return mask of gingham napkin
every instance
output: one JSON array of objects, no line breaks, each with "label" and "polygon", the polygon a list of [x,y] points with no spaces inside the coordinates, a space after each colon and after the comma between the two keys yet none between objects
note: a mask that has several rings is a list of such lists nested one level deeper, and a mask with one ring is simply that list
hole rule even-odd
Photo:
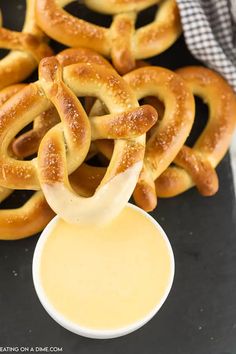
[{"label": "gingham napkin", "polygon": [[[232,86],[236,93],[236,0],[177,0],[178,6],[181,14],[181,18],[185,39],[188,47],[194,56],[213,69],[219,72]],[[236,134],[235,132],[230,151],[234,180],[235,190],[236,192]],[[235,118],[236,120],[236,111]]]},{"label": "gingham napkin", "polygon": [[223,75],[233,87],[236,92],[236,0],[177,0],[181,16],[181,20],[184,32],[185,39],[188,46],[193,55],[210,67],[214,69]]}]

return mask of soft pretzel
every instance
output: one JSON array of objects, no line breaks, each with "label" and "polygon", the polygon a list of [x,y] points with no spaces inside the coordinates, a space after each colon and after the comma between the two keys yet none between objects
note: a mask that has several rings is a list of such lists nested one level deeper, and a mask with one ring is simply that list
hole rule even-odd
[{"label": "soft pretzel", "polygon": [[229,146],[233,132],[235,128],[236,118],[235,114],[236,110],[236,97],[232,89],[224,79],[220,75],[213,71],[203,67],[193,67],[180,68],[177,72],[183,78],[194,95],[200,96],[209,107],[209,115],[207,125],[197,140],[192,148],[184,145],[174,160],[175,166],[168,168],[156,181],[156,193],[161,197],[168,197],[175,196],[183,192],[196,185],[199,191],[202,195],[209,196],[217,192],[218,188],[218,179],[215,168],[224,156]]},{"label": "soft pretzel", "polygon": [[[181,76],[165,68],[148,66],[137,69],[123,76],[125,80],[136,95],[137,100],[150,96],[157,98],[163,103],[164,107],[163,116],[151,130],[147,140],[144,161],[144,165],[134,192],[135,203],[145,210],[150,211],[156,207],[157,199],[155,188],[155,181],[161,174],[172,162],[180,150],[188,136],[191,130],[194,119],[195,107],[193,96]],[[99,150],[109,159],[112,151],[112,145],[108,145],[106,141],[98,141],[96,143]],[[92,109],[91,114],[93,114],[101,109],[98,100]],[[96,173],[95,169],[92,173]]]},{"label": "soft pretzel", "polygon": [[43,57],[52,55],[52,51],[46,43],[42,33],[35,23],[35,0],[27,0],[25,23],[22,32],[12,31],[1,27],[1,20],[0,23],[0,47],[11,50],[9,54],[0,60],[0,89],[9,85],[22,81],[31,74],[38,64],[38,63]]},{"label": "soft pretzel", "polygon": [[[30,236],[39,232],[43,229],[52,218],[54,214],[47,204],[42,192],[36,192],[24,205],[16,209],[0,209],[0,240],[14,240]],[[6,102],[15,94],[21,90],[27,85],[23,84],[17,84],[4,89],[0,91],[0,108]],[[6,199],[13,191],[13,190],[0,186],[0,202]]]},{"label": "soft pretzel", "polygon": [[[145,146],[145,132],[155,123],[157,116],[156,111],[150,106],[139,107],[138,103],[128,86],[113,69],[101,65],[77,64],[68,66],[62,69],[57,59],[53,57],[41,60],[39,71],[40,80],[34,84],[30,84],[5,103],[0,113],[1,128],[0,135],[0,143],[2,147],[2,152],[0,158],[0,184],[9,188],[38,190],[41,186],[50,207],[65,219],[71,222],[82,222],[90,221],[93,213],[93,220],[115,216],[128,200],[135,186],[142,164]],[[84,160],[89,148],[91,139],[99,139],[102,138],[116,139],[114,151],[109,167],[98,189],[92,198],[86,199],[74,195],[70,187],[67,175],[74,171]],[[9,155],[8,147],[12,139],[21,129],[44,111],[50,108],[54,104],[63,122],[48,131],[41,142],[38,154],[38,158],[33,161],[17,161]],[[96,96],[103,100],[111,113],[101,117],[92,117],[89,122],[86,114],[76,96]],[[117,195],[117,186],[120,194]],[[64,143],[65,138],[66,150]]]},{"label": "soft pretzel", "polygon": [[[76,47],[80,46],[93,49],[102,54],[112,58],[115,68],[122,74],[134,69],[136,59],[147,58],[159,54],[171,46],[176,40],[181,32],[180,18],[175,0],[167,0],[159,1],[144,0],[138,1],[134,0],[128,1],[113,0],[107,1],[95,1],[85,0],[85,4],[98,11],[108,13],[114,15],[112,24],[110,28],[101,27],[75,17],[66,12],[61,8],[72,2],[72,0],[36,0],[36,11],[37,21],[40,27],[52,38],[70,47]],[[135,23],[138,11],[146,8],[154,3],[159,5],[154,21],[148,25],[135,30]]]}]

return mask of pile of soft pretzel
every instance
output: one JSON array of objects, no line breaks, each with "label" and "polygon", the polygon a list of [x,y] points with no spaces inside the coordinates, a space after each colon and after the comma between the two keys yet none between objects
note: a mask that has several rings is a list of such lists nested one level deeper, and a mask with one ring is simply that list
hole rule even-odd
[{"label": "pile of soft pretzel", "polygon": [[[204,67],[185,67],[174,72],[162,67],[150,66],[141,60],[159,54],[171,46],[182,32],[176,0],[84,0],[85,5],[95,11],[112,15],[112,23],[109,28],[101,27],[72,16],[63,9],[72,0],[27,0],[25,22],[22,32],[16,32],[0,27],[0,46],[11,51],[0,63],[0,202],[16,190],[36,191],[24,205],[16,209],[0,209],[0,239],[17,239],[29,236],[41,231],[56,213],[70,223],[96,223],[107,222],[120,212],[132,195],[137,205],[147,211],[153,210],[157,204],[157,197],[173,197],[196,185],[201,195],[210,196],[218,191],[218,180],[215,168],[227,151],[236,121],[236,98],[234,92],[224,79],[216,73]],[[191,149],[185,143],[195,119],[195,103],[193,94],[201,97],[209,107],[209,115],[207,125]],[[136,29],[135,22],[139,12],[152,5],[157,5],[157,12],[152,23]],[[50,38],[70,47],[55,55],[49,45]],[[29,84],[21,83],[38,67],[38,81]]]}]

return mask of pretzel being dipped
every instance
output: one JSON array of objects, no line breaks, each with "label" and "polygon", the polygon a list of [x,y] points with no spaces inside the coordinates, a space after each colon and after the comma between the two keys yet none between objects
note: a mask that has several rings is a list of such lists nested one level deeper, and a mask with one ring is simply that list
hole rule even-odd
[{"label": "pretzel being dipped", "polygon": [[[68,66],[63,69],[63,83],[62,78],[62,69],[56,58],[46,58],[41,62],[39,71],[40,77],[39,81],[26,87],[5,103],[0,113],[1,128],[0,135],[0,143],[2,147],[2,152],[0,158],[0,183],[8,188],[37,190],[41,186],[48,202],[59,215],[71,222],[89,222],[93,213],[93,220],[110,218],[118,213],[128,200],[135,186],[142,164],[145,146],[145,132],[155,123],[157,116],[156,111],[150,106],[139,107],[138,103],[128,86],[115,71],[102,65],[78,64]],[[69,184],[67,175],[74,171],[85,160],[90,144],[91,139],[104,138],[116,139],[115,147],[109,168],[94,196],[88,200],[73,194]],[[9,156],[8,147],[12,139],[21,129],[44,111],[51,107],[52,103],[56,108],[62,121],[49,131],[41,142],[37,159],[33,161],[18,161]],[[86,114],[76,96],[96,96],[103,100],[111,113],[102,117],[94,117],[89,121]],[[118,186],[120,195],[115,196]],[[67,147],[67,153],[64,144],[64,136]],[[112,208],[110,202],[112,197]]]},{"label": "pretzel being dipped", "polygon": [[[52,38],[70,47],[78,47],[80,46],[93,49],[101,54],[111,58],[116,69],[123,74],[135,68],[135,63],[136,59],[147,58],[159,54],[171,46],[179,36],[181,32],[181,27],[178,9],[175,0],[154,1],[149,0],[135,1],[137,0],[125,1],[116,0],[100,1],[85,1],[85,4],[98,11],[114,15],[112,24],[110,28],[101,27],[75,17],[63,10],[63,7],[72,2],[72,0],[36,0],[36,12],[37,22],[42,29]],[[139,11],[153,4],[159,5],[154,21],[148,25],[135,30],[135,22]]]},{"label": "pretzel being dipped", "polygon": [[[19,208],[16,209],[0,210],[0,239],[9,240],[14,240],[24,238],[35,234],[41,231],[52,218],[54,214],[47,204],[42,192],[37,192],[23,205]],[[13,142],[12,149],[15,155],[19,157],[26,157],[37,151],[40,141],[49,127],[51,121],[53,127],[58,121],[58,115],[55,108],[50,108],[34,120],[34,125],[33,129],[22,135]],[[87,62],[93,60],[89,57],[92,57],[94,61],[102,63],[102,57],[98,56],[94,53],[90,53],[90,51],[81,49],[80,51],[70,50],[66,50],[59,55],[60,59],[64,64],[68,64],[70,56],[72,56],[70,62],[79,60]],[[0,95],[0,107],[11,97],[23,88],[27,86],[26,84],[16,84],[1,90]],[[14,190],[3,187],[0,186],[0,202],[6,199]],[[75,174],[72,174],[70,179],[74,189],[76,190],[76,183]],[[54,123],[53,120],[55,116]]]},{"label": "pretzel being dipped", "polygon": [[[115,217],[129,200],[137,181],[141,169],[145,146],[145,137],[143,133],[153,125],[156,119],[156,112],[148,106],[138,107],[138,103],[129,88],[117,74],[104,66],[88,65],[75,64],[65,68],[63,75],[64,79],[77,96],[84,95],[92,96],[95,92],[98,96],[104,102],[111,113],[101,117],[94,117],[90,118],[91,128],[91,138],[96,140],[104,138],[115,139],[114,149],[110,164],[104,177],[93,196],[89,198],[83,198],[73,193],[67,177],[66,152],[61,130],[56,127],[51,129],[45,136],[40,144],[38,156],[38,173],[42,189],[48,202],[58,214],[66,220],[73,223],[90,223],[92,217],[94,222],[105,222]],[[39,71],[43,89],[48,97],[57,108],[60,116],[67,113],[70,121],[74,115],[75,108],[73,98],[63,85],[59,66],[50,58],[41,62]],[[72,139],[78,146],[78,155],[76,163],[77,168],[85,158],[90,144],[90,129],[83,117],[83,121],[79,127],[79,131],[72,131]],[[71,148],[70,136],[64,132],[67,146],[67,160],[75,148]],[[70,109],[64,107],[64,102],[69,103]],[[89,136],[84,138],[86,131]],[[85,129],[80,128],[85,124]]]},{"label": "pretzel being dipped", "polygon": [[[14,209],[0,209],[0,240],[14,240],[27,237],[37,233],[41,231],[47,224],[52,218],[54,214],[46,202],[42,192],[36,192],[25,204],[18,208]],[[0,108],[15,94],[21,90],[27,85],[24,84],[17,84],[4,89],[0,93]],[[0,186],[0,202],[6,199],[14,190]]]},{"label": "pretzel being dipped", "polygon": [[30,75],[37,66],[39,62],[43,57],[52,55],[52,51],[45,41],[43,34],[36,24],[35,19],[35,0],[27,0],[26,9],[25,21],[22,32],[15,32],[1,27],[1,19],[0,22],[0,47],[6,49],[11,49],[10,53],[0,60],[0,89],[8,86],[14,83],[21,82]]},{"label": "pretzel being dipped", "polygon": [[196,95],[202,98],[209,108],[209,115],[207,125],[197,140],[192,148],[184,145],[174,160],[175,166],[168,168],[156,181],[156,191],[158,196],[163,197],[170,197],[175,196],[183,192],[196,185],[200,193],[205,196],[210,196],[216,193],[218,189],[218,179],[215,168],[224,156],[229,146],[236,123],[235,111],[236,113],[236,97],[232,89],[224,79],[220,75],[213,71],[203,67],[187,67],[177,70],[177,73],[182,76],[191,91]]},{"label": "pretzel being dipped", "polygon": [[[129,74],[124,77],[129,83],[137,95],[138,99],[154,94],[164,103],[165,109],[165,113],[162,122],[156,127],[152,128],[151,137],[147,143],[145,161],[145,165],[134,193],[136,201],[140,206],[147,210],[151,210],[155,208],[156,204],[156,197],[154,181],[173,160],[186,139],[191,129],[194,116],[194,105],[193,98],[181,79],[175,74],[167,69],[147,67],[135,71]],[[109,63],[92,51],[85,49],[82,50],[70,49],[64,51],[57,56],[60,61],[63,65],[75,63],[79,61],[90,63],[97,62],[102,65],[109,66]],[[84,166],[78,169],[77,177],[81,175],[81,171],[87,171],[86,175],[89,176],[89,172],[91,172],[90,184],[86,183],[84,178],[77,178],[78,183],[76,188],[82,192],[86,196],[91,195],[94,191],[96,184],[104,174],[104,170],[101,168],[96,169],[88,166]],[[99,149],[110,159],[113,151],[113,145],[109,145],[101,140],[96,140],[95,142]],[[97,115],[104,114],[104,109],[97,100],[92,110],[91,115]],[[166,145],[169,139],[169,149]],[[173,135],[169,136],[172,130]]]}]

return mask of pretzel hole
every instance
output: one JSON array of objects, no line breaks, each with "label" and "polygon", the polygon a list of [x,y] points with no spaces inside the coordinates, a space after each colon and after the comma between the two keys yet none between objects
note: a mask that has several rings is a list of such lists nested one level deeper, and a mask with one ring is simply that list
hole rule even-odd
[{"label": "pretzel hole", "polygon": [[[15,1],[9,0],[11,1],[1,1],[1,7],[3,23],[3,27],[9,29],[13,31],[21,31],[23,27],[25,19],[26,2],[25,0],[21,1]],[[10,2],[14,2],[13,3],[11,10],[14,11],[14,16],[7,16],[3,15],[6,14],[9,10],[9,4]]]},{"label": "pretzel hole", "polygon": [[91,109],[96,99],[97,98],[91,97],[80,97],[79,99],[84,109],[87,114],[88,116],[89,114]]},{"label": "pretzel hole", "polygon": [[24,190],[25,191],[19,190],[15,190],[14,192],[3,201],[0,204],[0,210],[3,209],[14,209],[19,208],[25,204],[31,197],[35,192],[36,191],[32,191]]},{"label": "pretzel hole", "polygon": [[[108,167],[108,166],[110,162],[110,158],[112,154],[112,152],[114,148],[114,140],[104,139],[103,140],[99,140],[95,141],[95,148],[97,151],[95,150],[95,155],[88,159],[86,159],[86,164],[93,166],[100,167]],[[100,145],[99,143],[100,141]]]},{"label": "pretzel hole", "polygon": [[149,24],[155,20],[156,14],[158,10],[159,5],[153,5],[139,12],[136,20],[135,27],[137,29],[144,26]]},{"label": "pretzel hole", "polygon": [[20,136],[26,132],[32,129],[33,127],[33,121],[31,122],[23,128],[17,133],[16,138]]},{"label": "pretzel hole", "polygon": [[[33,128],[34,121],[33,123],[33,121],[27,125],[19,131],[13,140],[20,136],[28,131],[32,130]],[[22,157],[23,158],[18,157],[18,160],[27,160],[29,161],[36,157],[37,157],[37,153],[31,154],[30,153],[28,154],[24,158]],[[10,155],[12,154],[12,146],[10,143],[8,150]],[[14,156],[14,153],[13,154]]]},{"label": "pretzel hole", "polygon": [[31,74],[31,75],[23,81],[26,83],[30,83],[34,82],[38,80],[38,68],[36,68]]},{"label": "pretzel hole", "polygon": [[11,50],[3,49],[1,47],[0,52],[0,59],[2,59],[7,56],[7,55],[10,51]]},{"label": "pretzel hole", "polygon": [[186,141],[185,145],[189,147],[193,147],[193,146],[206,126],[208,120],[208,116],[209,112],[208,105],[204,103],[202,99],[200,97],[194,96],[195,100],[195,104],[196,110],[194,122],[189,136]]},{"label": "pretzel hole", "polygon": [[79,1],[74,1],[69,4],[65,6],[65,10],[70,14],[79,18],[83,20],[85,20],[97,25],[101,25],[108,28],[111,26],[112,20],[112,16],[99,13],[92,10],[87,7]]},{"label": "pretzel hole", "polygon": [[97,154],[89,159],[90,160],[86,160],[86,164],[90,166],[99,167],[106,167],[108,166],[110,161],[101,153],[99,153]]}]

